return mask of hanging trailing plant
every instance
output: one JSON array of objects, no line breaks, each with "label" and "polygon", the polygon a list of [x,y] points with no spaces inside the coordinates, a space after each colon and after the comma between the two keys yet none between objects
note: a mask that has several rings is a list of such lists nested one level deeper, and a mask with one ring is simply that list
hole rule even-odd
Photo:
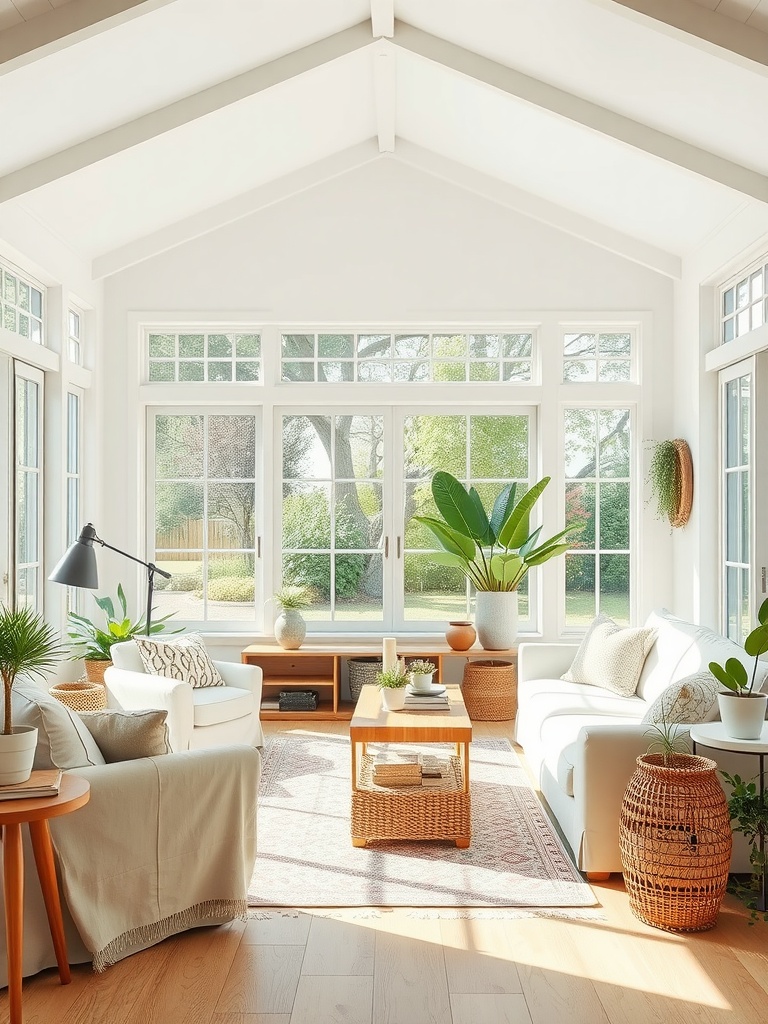
[{"label": "hanging trailing plant", "polygon": [[692,505],[693,489],[693,471],[690,450],[686,442],[681,439],[660,441],[654,445],[647,479],[651,488],[651,499],[655,501],[658,518],[668,519],[672,527],[683,527],[689,520]]}]

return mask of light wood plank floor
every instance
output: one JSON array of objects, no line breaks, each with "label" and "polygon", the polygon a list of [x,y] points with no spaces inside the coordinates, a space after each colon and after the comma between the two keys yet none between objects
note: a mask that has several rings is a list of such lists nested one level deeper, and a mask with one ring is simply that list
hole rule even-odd
[{"label": "light wood plank floor", "polygon": [[[557,1024],[764,1024],[768,1019],[768,924],[751,925],[739,902],[728,896],[715,931],[690,936],[672,935],[644,926],[631,915],[620,878],[615,878],[594,886],[607,920],[601,921],[422,919],[398,909],[367,917],[358,907],[330,917],[309,910],[184,934],[136,955],[95,976],[87,966],[73,967],[73,984],[61,988],[54,970],[24,981],[24,1024]],[[476,724],[476,736],[509,735],[508,724]],[[345,724],[313,722],[312,731],[346,732]],[[8,1021],[7,993],[0,994],[0,1024]]]}]

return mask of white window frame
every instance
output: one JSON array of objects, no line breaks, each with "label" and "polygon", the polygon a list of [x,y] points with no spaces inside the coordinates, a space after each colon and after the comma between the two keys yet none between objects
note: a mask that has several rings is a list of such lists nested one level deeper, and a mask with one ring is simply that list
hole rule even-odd
[{"label": "white window frame", "polygon": [[[186,387],[263,387],[265,375],[264,342],[262,329],[257,325],[208,322],[182,323],[175,320],[170,324],[142,324],[142,384],[153,389],[169,387],[179,388]],[[209,357],[206,350],[201,357],[181,357],[178,352],[178,336],[191,334],[212,335],[254,335],[259,337],[259,355],[255,357],[248,356],[238,360],[236,349],[230,357]],[[150,357],[150,335],[175,335],[177,339],[176,354],[171,357]],[[179,380],[178,374],[180,365],[188,362],[203,363],[205,379],[196,381]],[[230,362],[233,376],[230,380],[207,380],[208,366],[212,362]],[[175,367],[175,379],[167,381],[151,381],[150,376],[152,363],[166,363]],[[236,380],[238,362],[256,363],[258,368],[258,378],[254,380]]]},{"label": "white window frame", "polygon": [[[44,285],[8,261],[0,258],[0,279],[7,273],[29,288],[40,293],[41,297],[41,311],[39,316],[30,310],[23,310],[16,302],[7,304],[4,296],[4,280],[0,281],[0,306],[3,310],[0,314],[0,329],[8,332],[11,336],[21,338],[33,345],[46,346],[47,342],[47,290]],[[26,316],[29,320],[40,324],[40,339],[32,339],[31,332],[25,335],[18,330],[18,319],[20,315]],[[13,329],[6,327],[4,313],[6,305],[11,306],[15,312],[15,320],[17,327]]]},{"label": "white window frame", "polygon": [[[641,383],[641,325],[636,322],[625,322],[617,321],[593,322],[587,323],[581,322],[563,323],[559,324],[560,334],[560,358],[561,362],[560,383],[565,387],[570,389],[581,386],[607,388]],[[596,350],[595,356],[584,357],[584,361],[595,362],[597,377],[595,381],[570,381],[565,379],[565,368],[573,358],[565,356],[565,337],[570,334],[630,334],[630,358],[620,357],[616,360],[609,357],[601,357]],[[599,378],[600,363],[614,361],[629,362],[629,379],[620,381],[604,381]]]},{"label": "white window frame", "polygon": [[[83,365],[83,351],[85,316],[82,310],[73,304],[69,304],[67,311],[67,342],[66,355],[69,362],[76,365]],[[73,320],[77,330],[73,332]]]},{"label": "white window frame", "polygon": [[[12,563],[13,567],[11,588],[13,605],[18,605],[19,600],[18,585],[18,576],[21,569],[35,568],[36,580],[35,593],[37,598],[34,608],[36,612],[42,613],[44,606],[44,557],[43,538],[44,476],[45,441],[44,430],[45,377],[43,371],[14,359],[14,397],[13,401],[14,417],[13,442],[13,554]],[[17,444],[19,425],[16,416],[17,396],[19,381],[30,381],[37,386],[37,466],[23,468],[24,473],[34,473],[37,477],[37,512],[35,525],[37,537],[37,559],[33,562],[20,563],[18,559],[18,523],[17,510],[19,506],[18,481],[20,466],[17,460]]]},{"label": "white window frame", "polygon": [[[718,328],[718,346],[727,346],[768,324],[768,252],[735,274],[716,289],[717,300],[716,321]],[[741,306],[737,306],[739,284],[745,284],[747,289],[747,302]],[[734,304],[732,311],[726,312],[726,295],[734,289]],[[753,294],[753,280],[758,272],[761,272],[761,286],[759,293]],[[726,325],[732,321],[734,325],[732,336],[726,340]],[[745,316],[750,325],[744,329],[739,329],[741,317]]]}]

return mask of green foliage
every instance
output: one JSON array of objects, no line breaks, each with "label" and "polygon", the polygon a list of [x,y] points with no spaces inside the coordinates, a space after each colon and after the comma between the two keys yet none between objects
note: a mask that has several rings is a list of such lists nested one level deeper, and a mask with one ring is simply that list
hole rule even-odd
[{"label": "green foliage", "polygon": [[[70,660],[111,660],[111,649],[114,644],[126,641],[136,636],[146,635],[146,624],[143,616],[133,623],[127,613],[127,603],[121,583],[117,591],[117,598],[120,609],[120,615],[116,614],[115,605],[110,597],[100,598],[94,596],[94,600],[105,616],[105,622],[103,628],[90,619],[74,612],[69,612],[69,627],[67,633],[72,648]],[[150,631],[152,635],[166,631],[165,623],[173,612],[152,622]],[[169,632],[177,633],[183,630],[177,629]]]},{"label": "green foliage", "polygon": [[399,689],[407,685],[409,679],[407,674],[403,673],[399,664],[396,668],[376,673],[376,683],[381,688],[388,688]]},{"label": "green foliage", "polygon": [[253,578],[247,578],[243,576],[223,576],[216,579],[209,580],[207,598],[213,601],[246,603],[254,601],[254,583]]},{"label": "green foliage", "polygon": [[305,609],[311,606],[312,602],[312,597],[306,587],[293,585],[285,585],[272,596],[278,607],[284,610],[298,610]]},{"label": "green foliage", "polygon": [[[756,903],[763,871],[766,864],[766,841],[768,837],[768,791],[764,793],[761,801],[758,784],[754,781],[746,781],[737,774],[733,776],[721,770],[724,780],[731,788],[731,794],[728,800],[728,806],[730,817],[736,831],[740,831],[751,845],[750,860],[753,874],[751,886],[737,886],[736,891],[745,901],[751,912],[752,924],[758,919]],[[768,913],[763,913],[763,920],[768,921]],[[759,850],[762,839],[763,851]]]},{"label": "green foliage", "polygon": [[674,723],[667,723],[662,717],[662,722],[651,726],[644,734],[652,740],[646,753],[661,753],[665,765],[677,755],[690,753],[690,746],[685,737],[679,734],[678,726]]},{"label": "green foliage", "polygon": [[13,729],[12,717],[11,690],[17,676],[22,673],[32,676],[43,676],[54,668],[63,651],[58,636],[50,625],[41,616],[25,605],[16,610],[0,605],[0,674],[3,680],[5,713],[4,717],[3,734],[9,735]]},{"label": "green foliage", "polygon": [[418,659],[411,662],[408,666],[408,671],[418,675],[432,675],[436,670],[435,664],[426,660]]},{"label": "green foliage", "polygon": [[[283,549],[297,548],[301,550],[283,556],[283,578],[286,585],[302,586],[326,599],[330,597],[330,563],[328,555],[303,554],[304,549],[328,549],[331,534],[330,511],[324,494],[318,491],[305,494],[294,494],[285,498],[283,504]],[[335,556],[336,598],[350,598],[356,595],[367,565],[367,558],[364,554],[349,553]],[[368,543],[363,531],[344,505],[339,505],[336,510],[335,521],[336,546],[340,548],[361,548]]]},{"label": "green foliage", "polygon": [[658,443],[654,446],[648,473],[648,478],[651,488],[651,497],[656,503],[657,514],[659,518],[665,518],[672,522],[676,516],[681,490],[681,483],[677,469],[677,453],[674,441],[667,440]]},{"label": "green foliage", "polygon": [[569,545],[563,542],[567,534],[582,527],[582,523],[574,523],[542,543],[538,543],[541,527],[531,532],[530,515],[538,499],[550,481],[549,476],[536,483],[516,502],[514,484],[505,486],[495,500],[489,516],[476,489],[472,486],[469,491],[452,475],[442,471],[434,474],[432,481],[432,495],[442,520],[426,516],[415,516],[413,520],[427,526],[442,550],[430,557],[439,565],[459,568],[479,591],[516,591],[531,568],[565,552]]},{"label": "green foliage", "polygon": [[759,658],[768,651],[768,599],[766,599],[759,608],[757,617],[759,624],[747,637],[744,643],[745,652],[755,659],[751,679],[743,663],[735,658],[728,659],[724,666],[711,661],[708,668],[722,685],[739,696],[745,697],[752,693],[755,681]]}]

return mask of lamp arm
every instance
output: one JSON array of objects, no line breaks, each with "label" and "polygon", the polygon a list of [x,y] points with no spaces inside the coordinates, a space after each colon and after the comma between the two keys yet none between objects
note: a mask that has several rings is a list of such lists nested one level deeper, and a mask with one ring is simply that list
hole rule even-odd
[{"label": "lamp arm", "polygon": [[106,548],[122,555],[140,564],[153,572],[158,574],[169,580],[173,575],[161,569],[153,563],[145,561],[105,542],[100,538],[95,536],[91,539],[97,543]]}]

